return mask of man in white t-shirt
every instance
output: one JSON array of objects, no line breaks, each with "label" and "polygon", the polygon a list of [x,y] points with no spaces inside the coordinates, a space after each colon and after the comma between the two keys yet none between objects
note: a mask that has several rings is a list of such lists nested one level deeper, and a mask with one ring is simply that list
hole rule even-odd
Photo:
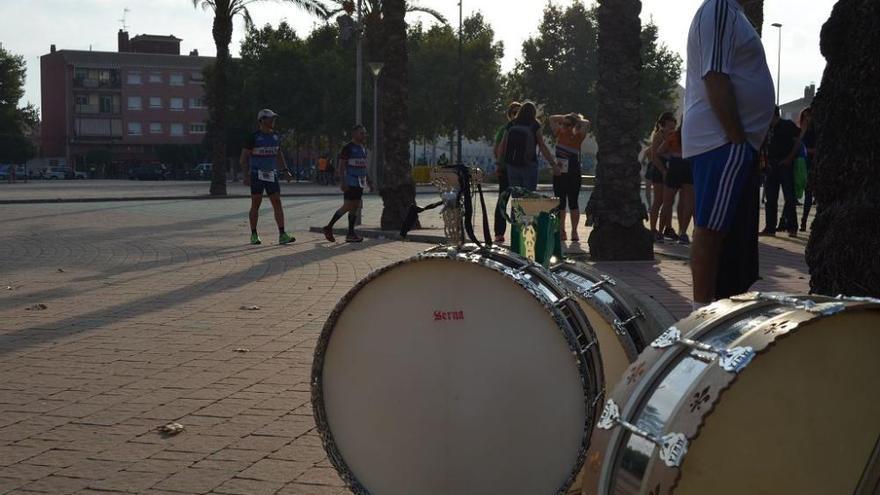
[{"label": "man in white t-shirt", "polygon": [[761,40],[742,9],[742,4],[752,0],[705,0],[695,15],[688,35],[686,92],[682,134],[683,157],[692,161],[696,201],[695,232],[691,254],[695,309],[714,301],[719,264],[725,235],[734,227],[734,218],[743,198],[745,185],[754,169],[756,157],[772,118],[774,89]]}]

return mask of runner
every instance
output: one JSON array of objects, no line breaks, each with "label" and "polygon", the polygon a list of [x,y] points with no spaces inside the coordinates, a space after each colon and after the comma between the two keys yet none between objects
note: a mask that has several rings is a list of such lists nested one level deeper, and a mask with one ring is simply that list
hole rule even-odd
[{"label": "runner", "polygon": [[[494,154],[496,158],[496,173],[498,178],[499,190],[499,196],[509,189],[509,181],[501,144],[507,129],[507,122],[496,131],[494,143]],[[494,226],[495,242],[499,244],[505,242],[505,236],[507,223],[501,211],[496,208],[495,215]],[[506,116],[508,122],[512,121],[516,116],[521,106],[519,102],[513,101],[508,107]]]},{"label": "runner", "polygon": [[289,183],[292,177],[280,148],[280,137],[273,131],[277,114],[267,108],[258,113],[259,130],[250,135],[243,146],[240,158],[240,163],[243,174],[243,185],[251,187],[251,205],[249,216],[251,231],[251,244],[256,245],[262,244],[257,231],[258,216],[264,190],[271,203],[279,233],[279,244],[287,244],[295,241],[294,237],[285,232],[285,223],[280,194],[279,173],[283,173]]},{"label": "runner", "polygon": [[549,118],[551,129],[557,139],[555,150],[555,157],[561,173],[553,177],[554,194],[560,199],[560,208],[559,215],[561,240],[567,240],[565,226],[566,206],[570,212],[571,228],[571,241],[579,242],[577,227],[580,219],[579,198],[582,183],[580,161],[580,149],[591,123],[578,113],[571,113],[566,115],[554,115]]},{"label": "runner", "polygon": [[358,123],[352,130],[352,140],[344,146],[340,152],[336,172],[344,198],[343,205],[335,212],[330,221],[323,229],[324,236],[330,242],[336,242],[333,233],[333,226],[344,214],[348,212],[348,230],[346,242],[362,242],[363,238],[356,234],[354,228],[357,216],[357,212],[362,206],[362,195],[369,182],[367,171],[368,161],[367,149],[363,146],[366,141],[366,128]]}]

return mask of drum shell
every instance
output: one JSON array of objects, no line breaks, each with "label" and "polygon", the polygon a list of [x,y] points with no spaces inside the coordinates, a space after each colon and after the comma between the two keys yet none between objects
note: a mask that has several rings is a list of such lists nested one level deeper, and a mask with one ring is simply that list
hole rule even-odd
[{"label": "drum shell", "polygon": [[[577,459],[572,459],[573,465],[569,479],[556,492],[562,494],[570,484],[582,465],[589,437],[602,400],[601,392],[603,379],[601,361],[592,331],[572,294],[542,267],[501,249],[480,250],[472,246],[460,248],[436,248],[415,257],[378,270],[356,285],[338,304],[325,325],[316,347],[312,378],[312,398],[314,415],[328,457],[343,479],[355,493],[370,493],[349,468],[340,450],[336,445],[327,417],[323,395],[323,373],[324,357],[333,333],[335,323],[353,298],[373,281],[387,273],[409,263],[433,260],[447,260],[459,263],[480,264],[503,274],[542,303],[558,327],[578,365],[582,381],[585,416],[587,420],[584,426],[580,452]],[[553,292],[553,297],[548,299],[547,292]]]},{"label": "drum shell", "polygon": [[[691,375],[679,374],[677,386],[671,374],[682,368],[683,358],[711,359],[711,354],[674,344],[667,347],[648,346],[609,395],[602,416],[594,433],[584,469],[585,477],[583,491],[584,495],[644,493],[655,495],[675,492],[683,474],[681,468],[660,459],[659,448],[654,448],[644,468],[633,467],[632,459],[637,458],[627,442],[638,436],[607,420],[615,415],[609,414],[611,401],[618,408],[621,419],[644,429],[645,409],[654,398],[659,403],[663,393],[673,404],[668,415],[656,414],[652,416],[657,422],[648,433],[659,435],[681,434],[686,440],[682,445],[685,449],[679,462],[686,463],[690,454],[686,450],[700,441],[700,433],[729,388],[736,387],[738,374],[751,365],[751,360],[772,359],[772,352],[776,345],[786,345],[785,339],[825,318],[832,318],[839,312],[869,312],[877,321],[880,332],[880,301],[867,299],[851,299],[752,293],[715,303],[696,312],[672,327],[684,337],[700,342],[729,340],[732,348],[751,348],[755,353],[735,365],[743,367],[732,371],[723,369],[716,359],[702,370]],[[731,326],[725,331],[717,332],[724,325],[738,321],[749,321],[749,315],[756,315],[753,325]],[[880,459],[871,461],[875,478],[880,468]],[[662,346],[672,334],[664,334],[654,343]],[[738,493],[731,484],[731,493]],[[741,473],[745,479],[750,473]]]}]

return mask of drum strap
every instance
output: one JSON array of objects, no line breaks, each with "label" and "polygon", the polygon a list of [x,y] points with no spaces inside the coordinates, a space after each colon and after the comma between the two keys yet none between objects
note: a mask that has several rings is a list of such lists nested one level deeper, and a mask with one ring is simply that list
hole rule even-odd
[{"label": "drum strap", "polygon": [[[469,168],[462,164],[456,164],[455,167],[461,185],[460,198],[464,204],[464,223],[465,231],[470,240],[481,248],[485,247],[477,238],[473,228],[473,217],[474,213],[473,202],[473,194],[471,180],[471,173]],[[485,246],[491,247],[492,243],[488,222],[488,216],[481,185],[477,182],[477,188],[481,205]]]}]

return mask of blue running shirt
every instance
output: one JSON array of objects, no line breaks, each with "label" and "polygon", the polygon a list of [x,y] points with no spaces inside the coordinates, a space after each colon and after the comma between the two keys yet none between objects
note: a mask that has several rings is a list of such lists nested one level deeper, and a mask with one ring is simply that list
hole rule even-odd
[{"label": "blue running shirt", "polygon": [[248,137],[243,147],[251,151],[249,165],[251,171],[262,170],[275,170],[277,166],[276,158],[280,148],[280,137],[276,134],[267,134],[260,131],[256,131]]},{"label": "blue running shirt", "polygon": [[360,177],[367,177],[368,165],[368,158],[367,151],[364,147],[353,142],[349,142],[342,149],[339,155],[345,166],[345,179],[347,186],[360,187]]}]

